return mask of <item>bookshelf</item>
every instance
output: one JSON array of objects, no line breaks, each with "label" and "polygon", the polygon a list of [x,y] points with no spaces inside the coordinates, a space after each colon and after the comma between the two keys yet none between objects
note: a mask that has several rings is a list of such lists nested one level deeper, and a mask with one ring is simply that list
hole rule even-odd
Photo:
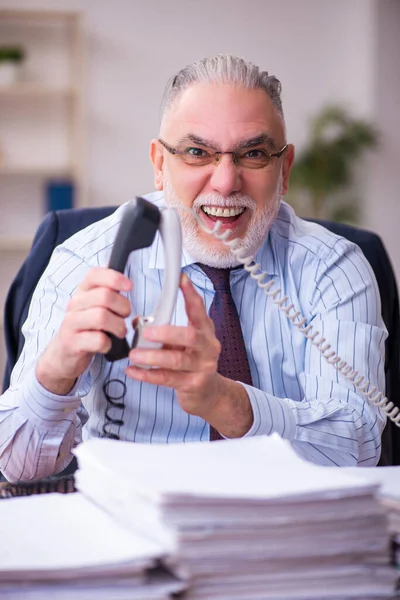
[{"label": "bookshelf", "polygon": [[[84,91],[85,87],[85,43],[83,15],[77,11],[15,10],[0,10],[0,45],[19,45],[25,50],[25,59],[22,63],[18,80],[14,83],[0,85],[0,208],[1,212],[0,229],[0,337],[3,338],[3,310],[6,293],[11,282],[30,249],[34,235],[46,212],[45,192],[47,183],[65,181],[73,185],[74,207],[83,207],[88,205],[85,177],[85,139],[86,123]],[[3,373],[4,363],[4,339],[0,341],[0,381]]]},{"label": "bookshelf", "polygon": [[0,165],[0,177],[25,177],[49,179],[67,178],[74,179],[74,174],[71,167],[59,168],[61,167],[43,166],[17,165]]},{"label": "bookshelf", "polygon": [[32,98],[60,97],[60,98],[72,96],[76,90],[73,88],[64,88],[47,85],[24,84],[18,83],[11,86],[0,87],[0,98],[15,97],[15,98],[24,97],[27,99]]}]

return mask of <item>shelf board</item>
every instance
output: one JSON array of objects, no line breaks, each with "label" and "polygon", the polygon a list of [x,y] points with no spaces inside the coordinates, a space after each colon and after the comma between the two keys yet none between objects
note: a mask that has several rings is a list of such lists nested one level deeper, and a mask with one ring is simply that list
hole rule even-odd
[{"label": "shelf board", "polygon": [[73,172],[71,168],[58,168],[37,166],[25,166],[0,165],[0,177],[4,176],[9,177],[25,177],[48,178],[68,178],[73,179]]},{"label": "shelf board", "polygon": [[43,20],[49,19],[64,20],[74,20],[80,17],[82,13],[79,11],[62,11],[42,10],[4,9],[0,9],[0,19],[11,19],[34,20],[38,19]]},{"label": "shelf board", "polygon": [[33,239],[33,235],[22,235],[18,236],[16,235],[12,236],[8,235],[8,236],[0,234],[0,251],[21,251],[26,252],[30,250],[32,243]]},{"label": "shelf board", "polygon": [[0,86],[0,98],[68,98],[73,97],[75,93],[75,89],[71,87],[56,87],[47,85],[22,83],[5,86]]}]

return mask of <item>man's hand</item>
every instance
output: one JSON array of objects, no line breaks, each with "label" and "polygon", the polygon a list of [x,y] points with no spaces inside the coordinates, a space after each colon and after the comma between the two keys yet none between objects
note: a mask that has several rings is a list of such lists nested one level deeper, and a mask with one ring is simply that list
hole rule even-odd
[{"label": "man's hand", "polygon": [[242,437],[250,428],[253,421],[252,409],[246,392],[242,385],[223,377],[217,373],[218,359],[221,347],[215,335],[214,324],[208,316],[202,299],[196,291],[187,276],[183,274],[180,286],[184,296],[186,310],[189,322],[187,327],[167,325],[163,326],[147,326],[142,333],[146,339],[162,343],[163,349],[135,349],[131,351],[129,357],[132,363],[157,367],[157,369],[144,369],[134,366],[129,366],[126,371],[127,375],[138,380],[174,388],[180,405],[187,413],[202,417],[221,433],[227,437]]},{"label": "man's hand", "polygon": [[105,332],[112,333],[121,339],[126,336],[126,328],[124,319],[130,315],[130,302],[119,292],[131,290],[132,284],[127,277],[111,269],[95,267],[90,270],[70,301],[60,329],[40,358],[37,365],[36,374],[39,383],[49,391],[59,395],[66,395],[72,388],[77,378],[85,371],[95,353],[107,353],[111,347],[111,341]]}]

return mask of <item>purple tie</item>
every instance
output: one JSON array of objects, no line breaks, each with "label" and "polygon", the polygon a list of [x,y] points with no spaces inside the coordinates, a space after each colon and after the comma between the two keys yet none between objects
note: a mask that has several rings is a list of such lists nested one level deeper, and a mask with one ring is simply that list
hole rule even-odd
[{"label": "purple tie", "polygon": [[[216,336],[222,345],[218,363],[218,373],[225,377],[252,385],[252,379],[238,313],[230,290],[230,275],[231,269],[221,269],[198,264],[213,283],[215,294],[208,314],[214,323]],[[214,428],[210,427],[210,440],[222,439],[220,435]]]}]

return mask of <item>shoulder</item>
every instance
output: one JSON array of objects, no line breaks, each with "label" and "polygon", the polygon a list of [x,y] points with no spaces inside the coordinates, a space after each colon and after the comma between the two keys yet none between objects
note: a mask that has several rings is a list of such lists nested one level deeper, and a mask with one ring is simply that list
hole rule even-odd
[{"label": "shoulder", "polygon": [[[283,276],[293,281],[300,294],[313,306],[322,293],[325,300],[329,297],[368,294],[375,299],[378,295],[378,288],[373,269],[363,252],[357,244],[337,232],[347,232],[346,226],[331,223],[333,231],[318,223],[307,221],[296,216],[292,208],[283,202],[277,217],[271,229],[271,245],[275,260],[279,266],[279,271]],[[351,228],[349,236],[353,240],[357,240],[357,236],[351,236],[351,232],[363,231],[356,228]]]},{"label": "shoulder", "polygon": [[[102,265],[107,264],[111,251],[115,239],[126,208],[130,202],[125,202],[110,215],[82,229],[73,235],[57,248],[56,254],[74,254],[89,265]],[[161,207],[163,206],[163,196],[159,192],[155,192],[142,196],[149,201]]]},{"label": "shoulder", "polygon": [[339,261],[348,259],[363,263],[368,262],[358,246],[352,240],[354,236],[345,237],[348,228],[339,224],[331,224],[332,230],[322,224],[306,220],[297,216],[292,208],[287,203],[282,202],[277,216],[271,230],[271,243],[278,249],[282,250],[292,249],[292,253],[295,258],[304,257],[308,263],[323,264],[331,266]]},{"label": "shoulder", "polygon": [[121,222],[126,204],[123,204],[110,215],[83,228],[63,242],[61,245],[56,248],[56,255],[68,253],[77,255],[82,259],[90,262],[93,257],[98,257],[107,252],[111,247],[115,239],[119,224]]}]

